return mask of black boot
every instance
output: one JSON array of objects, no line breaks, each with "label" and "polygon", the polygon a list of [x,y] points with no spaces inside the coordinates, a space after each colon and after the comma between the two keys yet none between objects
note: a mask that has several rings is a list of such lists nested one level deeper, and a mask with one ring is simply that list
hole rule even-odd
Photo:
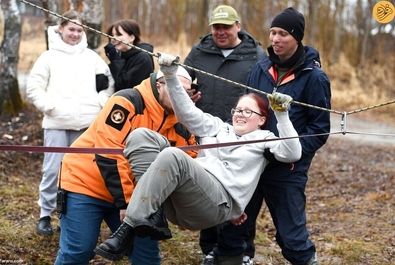
[{"label": "black boot", "polygon": [[163,240],[172,238],[171,232],[168,226],[168,223],[163,210],[161,206],[156,212],[152,214],[146,219],[141,220],[135,223],[134,230],[136,235],[143,237],[149,236],[153,240]]},{"label": "black boot", "polygon": [[133,244],[134,236],[133,228],[129,225],[127,223],[123,222],[116,231],[116,232],[111,235],[108,239],[95,248],[95,253],[107,259],[114,261],[122,259],[131,249]]}]

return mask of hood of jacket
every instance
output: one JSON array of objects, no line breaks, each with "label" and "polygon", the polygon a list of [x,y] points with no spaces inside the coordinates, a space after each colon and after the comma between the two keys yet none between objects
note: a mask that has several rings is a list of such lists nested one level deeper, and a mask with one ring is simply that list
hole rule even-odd
[{"label": "hood of jacket", "polygon": [[72,54],[76,54],[80,53],[85,49],[88,47],[86,35],[87,34],[83,33],[81,40],[78,44],[74,45],[70,45],[64,42],[62,38],[60,33],[58,31],[59,25],[54,25],[56,26],[49,26],[47,30],[48,38],[48,45],[49,49],[53,50],[57,50],[65,53]]}]

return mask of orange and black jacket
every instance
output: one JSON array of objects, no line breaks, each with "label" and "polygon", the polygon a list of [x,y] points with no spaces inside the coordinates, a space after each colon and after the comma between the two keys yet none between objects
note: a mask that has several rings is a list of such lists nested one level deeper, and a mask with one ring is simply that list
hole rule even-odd
[{"label": "orange and black jacket", "polygon": [[[165,136],[172,146],[196,145],[195,138],[177,120],[174,114],[167,114],[157,100],[158,96],[155,84],[156,73],[154,73],[135,88],[122,90],[113,95],[108,101],[96,119],[84,133],[73,143],[71,147],[96,148],[115,148],[124,149],[125,141],[130,132],[139,127],[149,128]],[[86,195],[113,203],[120,209],[126,208],[136,184],[131,169],[127,160],[123,155],[111,154],[73,154],[69,153],[64,156],[60,175],[61,188],[68,191]],[[191,151],[191,157],[197,154]]]}]

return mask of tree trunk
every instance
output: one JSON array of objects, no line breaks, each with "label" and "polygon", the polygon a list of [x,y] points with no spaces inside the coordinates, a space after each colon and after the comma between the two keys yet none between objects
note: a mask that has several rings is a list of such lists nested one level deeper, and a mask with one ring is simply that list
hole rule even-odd
[{"label": "tree trunk", "polygon": [[[47,31],[49,26],[52,26],[57,24],[58,17],[57,19],[57,17],[46,12],[45,15],[46,19],[45,22],[46,28],[45,26],[45,30],[46,46],[48,50],[48,35]],[[42,4],[44,8],[53,12],[58,13],[59,13],[59,9],[58,6],[57,1],[46,0],[42,0]]]},{"label": "tree trunk", "polygon": [[[330,52],[331,56],[330,57],[330,63],[332,64],[337,63],[339,58],[341,49],[342,47],[342,43],[341,41],[343,37],[342,34],[342,27],[338,26],[335,26],[332,40],[333,44],[331,49]],[[344,0],[335,0],[335,7],[333,16],[333,20],[335,24],[336,25],[344,25],[344,21],[343,20],[344,16],[343,11],[344,13],[344,4],[345,6]]]},{"label": "tree trunk", "polygon": [[15,114],[22,108],[23,104],[19,91],[17,75],[18,54],[19,50],[21,30],[21,20],[18,7],[15,0],[1,0],[0,6],[3,13],[4,22],[0,23],[4,25],[3,37],[0,48],[0,114],[5,113],[10,113]]},{"label": "tree trunk", "polygon": [[318,18],[318,10],[320,5],[321,5],[320,1],[316,0],[309,0],[308,3],[308,11],[309,25],[305,30],[308,36],[308,39],[305,40],[306,43],[310,44],[315,46],[317,33],[318,31]]},{"label": "tree trunk", "polygon": [[[83,5],[81,15],[84,20],[86,25],[97,30],[101,31],[104,15],[103,4],[103,0],[87,0],[83,1]],[[88,29],[86,33],[87,35],[87,39],[89,48],[93,49],[97,49],[100,45],[101,39],[101,35],[94,32]]]}]

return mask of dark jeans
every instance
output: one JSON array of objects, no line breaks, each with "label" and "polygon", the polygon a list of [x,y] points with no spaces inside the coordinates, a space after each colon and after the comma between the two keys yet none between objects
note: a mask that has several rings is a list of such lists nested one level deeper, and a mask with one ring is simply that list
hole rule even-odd
[{"label": "dark jeans", "polygon": [[214,251],[215,255],[220,256],[236,256],[245,253],[246,246],[246,242],[248,239],[246,231],[248,230],[248,225],[249,224],[245,223],[239,226],[236,226],[229,222],[225,222],[225,223],[200,231],[200,246],[203,252],[206,256],[210,251]]},{"label": "dark jeans", "polygon": [[[59,249],[55,263],[56,265],[75,264],[88,264],[95,254],[94,251],[100,232],[102,221],[104,220],[113,233],[121,223],[120,219],[119,210],[111,203],[81,194],[69,192],[67,194],[67,209],[66,214],[62,215],[60,220],[61,228],[61,232],[59,240],[60,249]],[[134,246],[131,255],[129,253],[129,260],[135,265],[159,265],[161,260],[160,255],[159,242],[146,238],[142,238],[136,236],[134,240]]]},{"label": "dark jeans", "polygon": [[253,240],[255,235],[256,221],[263,199],[264,199],[269,210],[274,224],[276,228],[276,240],[282,250],[283,257],[293,264],[306,264],[314,254],[316,250],[314,245],[309,238],[309,233],[306,227],[306,215],[305,210],[306,198],[304,193],[305,185],[282,182],[280,183],[273,183],[265,182],[261,180],[246,210],[249,220],[249,229],[250,239],[248,249],[253,249]]}]

